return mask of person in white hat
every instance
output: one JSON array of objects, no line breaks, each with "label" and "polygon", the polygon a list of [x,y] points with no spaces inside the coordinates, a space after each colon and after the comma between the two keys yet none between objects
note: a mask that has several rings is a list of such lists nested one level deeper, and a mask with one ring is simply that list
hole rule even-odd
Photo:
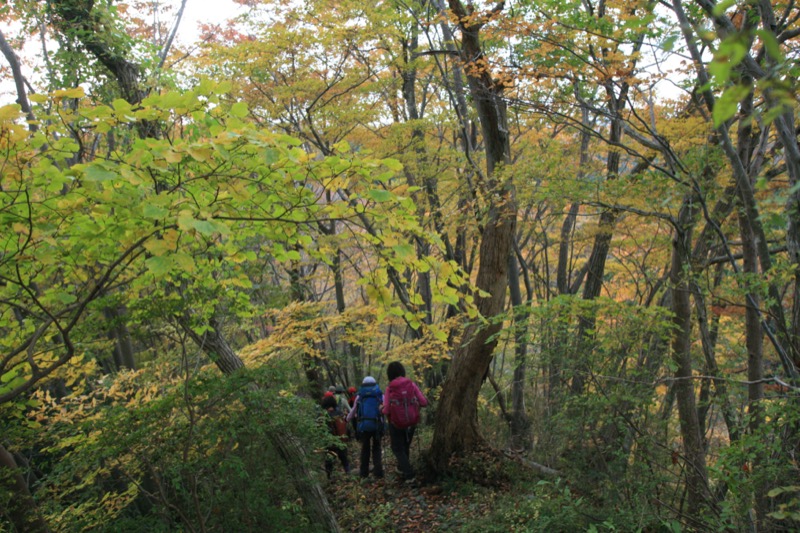
[{"label": "person in white hat", "polygon": [[367,478],[370,472],[369,465],[371,456],[373,464],[373,475],[379,479],[384,477],[382,459],[381,440],[384,430],[384,423],[382,411],[383,399],[383,394],[374,377],[366,376],[363,380],[352,409],[348,415],[347,420],[356,419],[357,436],[361,443],[360,469],[359,473],[361,478]]}]

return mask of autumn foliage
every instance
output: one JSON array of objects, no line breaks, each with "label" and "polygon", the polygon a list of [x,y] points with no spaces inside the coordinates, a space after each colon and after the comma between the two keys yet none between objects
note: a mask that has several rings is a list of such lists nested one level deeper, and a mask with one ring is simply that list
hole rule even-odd
[{"label": "autumn foliage", "polygon": [[[242,1],[237,19],[221,13],[189,41],[181,24],[188,2],[53,0],[0,6],[0,47],[4,60],[0,114],[0,531],[449,531],[789,531],[800,524],[796,456],[800,442],[800,149],[797,140],[798,6],[784,2],[687,1],[467,2]],[[316,402],[329,385],[356,386],[369,374],[385,386],[385,366],[400,360],[431,401],[411,450],[420,482],[409,487],[390,477],[374,484],[339,474],[324,481],[322,452],[337,441],[326,433]]]}]

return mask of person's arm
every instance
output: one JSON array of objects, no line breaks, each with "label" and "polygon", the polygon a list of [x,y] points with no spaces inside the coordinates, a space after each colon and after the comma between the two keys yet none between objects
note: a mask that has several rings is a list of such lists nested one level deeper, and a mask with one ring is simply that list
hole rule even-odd
[{"label": "person's arm", "polygon": [[428,401],[416,383],[413,383],[416,396],[419,403],[421,407],[425,407],[428,405]]},{"label": "person's arm", "polygon": [[350,422],[353,417],[354,419],[356,412],[356,408],[359,398],[357,395],[354,401],[352,409],[349,412],[346,417],[346,422]]},{"label": "person's arm", "polygon": [[389,393],[391,385],[390,383],[387,387],[386,391],[383,393],[379,399],[380,404],[379,407],[381,413],[388,416],[384,400],[384,398],[389,396]]}]

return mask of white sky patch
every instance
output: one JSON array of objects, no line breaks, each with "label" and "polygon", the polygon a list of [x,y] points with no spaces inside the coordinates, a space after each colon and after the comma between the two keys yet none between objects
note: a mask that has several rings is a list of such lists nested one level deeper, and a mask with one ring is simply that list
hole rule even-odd
[{"label": "white sky patch", "polygon": [[[200,27],[204,24],[224,26],[228,21],[244,13],[249,9],[231,0],[188,0],[175,39],[173,46],[178,45],[184,48],[190,48],[201,39]],[[45,63],[43,45],[39,36],[27,35],[24,47],[14,49],[20,59],[23,74],[38,93],[42,85],[41,76],[35,71]],[[6,58],[0,54],[0,65],[3,69],[0,73],[0,106],[14,103],[17,97],[14,82]],[[175,19],[181,4],[181,0],[152,0],[151,5],[161,6],[162,10],[154,20],[165,24],[169,33],[175,24]],[[8,41],[14,46],[21,30],[21,25],[0,21],[0,28]],[[48,40],[44,45],[51,54],[56,45],[54,41]],[[152,17],[144,17],[147,23],[154,21]],[[172,8],[167,11],[162,8]]]}]

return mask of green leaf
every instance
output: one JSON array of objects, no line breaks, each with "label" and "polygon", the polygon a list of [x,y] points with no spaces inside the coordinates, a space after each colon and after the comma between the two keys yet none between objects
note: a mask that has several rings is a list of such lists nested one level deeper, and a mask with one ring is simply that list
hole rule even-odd
[{"label": "green leaf", "polygon": [[85,180],[92,182],[98,182],[109,181],[117,178],[118,174],[114,172],[108,170],[97,165],[92,165],[87,167],[85,173]]},{"label": "green leaf", "polygon": [[677,42],[678,36],[677,34],[672,34],[665,39],[662,44],[662,49],[665,51],[672,51],[676,42]]},{"label": "green leaf", "polygon": [[230,115],[237,118],[243,118],[247,116],[249,111],[248,110],[248,105],[244,102],[237,102],[231,106],[230,111]]},{"label": "green leaf", "polygon": [[232,83],[227,80],[219,83],[214,90],[212,94],[222,95],[228,93],[232,90]]},{"label": "green leaf", "polygon": [[283,262],[283,261],[287,260],[287,254],[285,248],[279,243],[275,243],[272,248],[272,254],[275,260],[279,262]]},{"label": "green leaf", "polygon": [[267,165],[271,165],[275,163],[280,160],[280,155],[278,151],[274,148],[267,148],[264,152],[264,160]]},{"label": "green leaf", "polygon": [[735,4],[737,0],[722,0],[721,2],[717,3],[714,7],[712,12],[714,16],[719,16],[723,15],[728,8]]},{"label": "green leaf", "polygon": [[772,32],[763,29],[759,29],[755,33],[760,37],[763,42],[767,52],[776,62],[784,62],[784,56],[781,50],[780,45],[775,36]]},{"label": "green leaf", "polygon": [[194,219],[189,225],[195,229],[201,234],[207,236],[211,236],[216,230],[215,225],[208,221],[202,220],[198,220]]},{"label": "green leaf", "polygon": [[416,258],[416,252],[414,246],[408,243],[404,243],[392,247],[392,249],[398,258],[403,259]]},{"label": "green leaf", "polygon": [[143,216],[147,218],[154,219],[160,219],[165,217],[169,212],[169,210],[162,207],[148,203],[143,205]]},{"label": "green leaf", "polygon": [[782,487],[778,487],[770,490],[767,495],[771,498],[787,492],[800,492],[800,486],[786,486]]},{"label": "green leaf", "polygon": [[399,160],[391,158],[383,159],[382,163],[389,169],[393,171],[398,172],[403,170],[403,164]]},{"label": "green leaf", "polygon": [[0,383],[7,383],[11,381],[17,377],[21,371],[21,367],[17,366],[8,372],[4,373],[5,374],[0,375]]},{"label": "green leaf", "polygon": [[713,78],[721,84],[727,81],[730,77],[730,73],[733,66],[724,58],[720,60],[715,59],[709,64],[708,69]]},{"label": "green leaf", "polygon": [[715,127],[719,127],[724,122],[733,116],[737,110],[739,102],[743,100],[751,92],[751,87],[744,85],[736,85],[728,87],[716,101],[712,113]]},{"label": "green leaf", "polygon": [[333,145],[333,149],[337,152],[342,153],[348,153],[352,150],[350,144],[345,140],[343,140]]},{"label": "green leaf", "polygon": [[119,98],[113,101],[112,104],[113,109],[119,114],[130,113],[132,108],[131,104],[127,101],[123,99]]},{"label": "green leaf", "polygon": [[22,385],[27,381],[25,377],[19,376],[9,382],[0,387],[0,394],[5,394],[3,393],[9,392]]},{"label": "green leaf", "polygon": [[747,54],[749,44],[744,34],[737,33],[726,38],[720,45],[714,55],[714,59],[709,65],[709,71],[720,86],[724,84],[730,79],[730,74],[733,68],[741,62]]},{"label": "green leaf", "polygon": [[67,292],[59,291],[55,295],[58,300],[62,303],[66,305],[72,304],[77,301],[77,297],[73,294]]},{"label": "green leaf", "polygon": [[147,259],[145,263],[150,272],[157,277],[162,277],[168,273],[172,266],[172,261],[168,257],[160,256],[154,256]]},{"label": "green leaf", "polygon": [[371,189],[367,192],[367,196],[374,200],[376,202],[381,203],[386,202],[392,199],[394,195],[389,191],[384,190],[380,189]]}]

